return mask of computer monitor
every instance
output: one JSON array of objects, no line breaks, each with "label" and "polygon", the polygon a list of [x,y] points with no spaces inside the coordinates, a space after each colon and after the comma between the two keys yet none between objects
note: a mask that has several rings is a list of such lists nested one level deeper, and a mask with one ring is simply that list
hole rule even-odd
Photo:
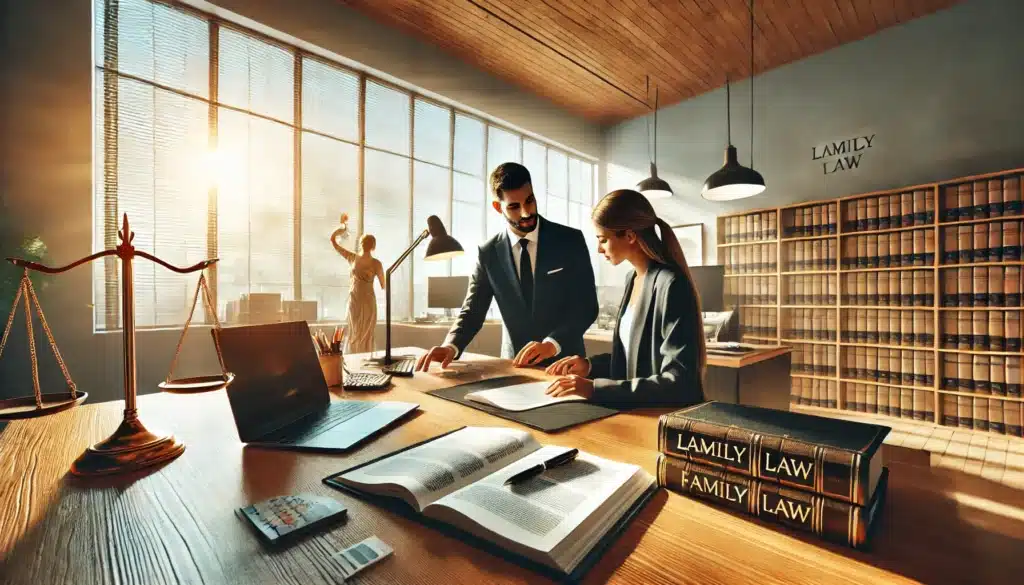
[{"label": "computer monitor", "polygon": [[710,266],[689,267],[700,299],[702,310],[706,312],[719,312],[725,310],[724,301],[724,265],[712,265]]},{"label": "computer monitor", "polygon": [[427,306],[432,309],[452,309],[461,308],[466,297],[469,281],[469,276],[451,276],[449,277],[428,277]]}]

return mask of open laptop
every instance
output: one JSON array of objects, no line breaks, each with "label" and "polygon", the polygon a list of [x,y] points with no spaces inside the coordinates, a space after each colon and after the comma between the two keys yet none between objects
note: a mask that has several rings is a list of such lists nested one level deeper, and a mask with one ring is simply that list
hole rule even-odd
[{"label": "open laptop", "polygon": [[211,330],[220,349],[226,369],[236,376],[226,389],[240,440],[246,444],[277,448],[320,450],[347,450],[417,409],[419,405],[414,403],[387,401],[332,400],[321,369],[308,325],[304,321],[230,327]]}]

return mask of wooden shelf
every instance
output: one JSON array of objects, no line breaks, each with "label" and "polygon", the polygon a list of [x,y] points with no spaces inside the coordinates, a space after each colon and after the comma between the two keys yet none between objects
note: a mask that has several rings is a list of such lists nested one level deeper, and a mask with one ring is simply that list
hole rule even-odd
[{"label": "wooden shelf", "polygon": [[777,277],[779,273],[775,272],[769,273],[754,273],[732,274],[725,274],[724,277],[727,278],[738,278],[747,277],[751,278],[756,277]]},{"label": "wooden shelf", "polygon": [[905,227],[878,229],[872,230],[844,231],[840,234],[843,237],[895,233],[923,229],[927,229],[936,227],[934,223],[929,223],[927,224],[922,224]]},{"label": "wooden shelf", "polygon": [[946,394],[976,398],[995,399],[1014,402],[1024,402],[1024,397],[1007,396],[991,394],[985,394],[947,390],[939,387],[938,392],[942,394]]},{"label": "wooden shelf", "polygon": [[[762,250],[760,261],[775,260],[779,268],[775,272],[727,275],[732,278],[753,277],[777,277],[849,275],[864,273],[915,273],[915,285],[924,273],[932,295],[927,305],[866,305],[845,304],[854,278],[839,278],[836,301],[819,304],[785,304],[792,291],[783,286],[795,283],[794,279],[758,282],[728,281],[727,286],[756,297],[750,291],[761,293],[760,286],[773,287],[768,298],[778,298],[777,304],[752,304],[750,309],[765,310],[778,309],[774,315],[761,313],[757,326],[777,329],[780,335],[761,339],[793,346],[802,346],[803,361],[821,366],[822,352],[835,359],[836,375],[823,375],[792,372],[792,378],[925,391],[933,391],[928,406],[936,420],[927,424],[940,426],[943,418],[943,394],[999,400],[1009,403],[1024,402],[1022,398],[940,390],[942,369],[950,354],[1017,357],[1023,352],[954,349],[941,347],[944,316],[949,311],[1000,311],[1020,315],[1024,307],[942,307],[943,269],[1024,266],[1024,260],[988,261],[944,264],[943,257],[944,234],[939,228],[973,224],[1024,221],[1024,214],[1007,215],[949,222],[942,220],[948,187],[978,181],[1020,176],[1020,189],[1024,195],[1024,167],[989,174],[830,199],[728,214],[719,217],[719,234],[725,234],[727,229],[749,232],[767,217],[777,229],[778,239],[720,245],[724,247],[779,243],[774,249]],[[928,328],[934,335],[934,342],[929,346],[812,339],[794,339],[782,336],[783,331],[794,328],[789,320],[801,310],[823,311],[839,339],[849,331],[843,312],[863,310],[915,312],[915,320],[919,320],[923,312]],[[928,356],[933,382],[926,387],[870,380],[849,379],[841,376],[847,358],[855,348],[916,352]],[[843,267],[843,262],[852,252],[849,237],[905,233],[924,234],[934,245],[933,256],[924,265],[860,267]],[[851,231],[848,223],[856,209],[856,202],[873,197],[906,194],[925,198],[927,210],[933,215],[926,223],[886,228]],[[838,246],[835,269],[793,270],[788,257],[796,243],[807,241],[833,242],[821,247],[823,253],[831,251],[833,244]],[[836,225],[837,233],[811,236],[785,237],[785,230],[796,222],[808,222],[797,210],[821,206],[823,210],[835,210],[836,216],[826,221]],[[725,266],[737,258],[749,265],[753,250],[719,254]],[[828,411],[842,410],[849,402],[841,390],[833,408],[818,408]],[[918,198],[913,205],[918,214],[921,210]],[[901,213],[907,210],[901,196]],[[753,341],[758,336],[742,336]],[[782,246],[792,241],[794,246]],[[775,321],[763,322],[766,317]],[[840,310],[837,315],[829,310]]]},{"label": "wooden shelf", "polygon": [[1008,216],[1003,216],[965,220],[961,220],[950,222],[939,222],[937,226],[942,227],[964,225],[970,225],[984,223],[1007,221],[1019,221],[1024,220],[1024,215],[1018,215]]},{"label": "wooden shelf", "polygon": [[769,244],[774,244],[778,242],[778,240],[761,240],[759,241],[748,242],[728,243],[721,243],[717,244],[717,248],[723,248],[743,246],[749,246]]}]

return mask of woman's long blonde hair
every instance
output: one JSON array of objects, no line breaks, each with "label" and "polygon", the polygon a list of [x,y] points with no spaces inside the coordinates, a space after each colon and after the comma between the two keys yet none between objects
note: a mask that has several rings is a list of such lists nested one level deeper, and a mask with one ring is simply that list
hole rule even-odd
[{"label": "woman's long blonde hair", "polygon": [[[699,345],[699,371],[702,379],[706,366],[706,347],[701,308],[700,298],[681,247],[676,236],[667,222],[657,216],[653,207],[645,196],[635,190],[623,189],[610,192],[598,202],[592,213],[592,220],[598,227],[615,232],[621,236],[628,230],[635,232],[641,249],[650,260],[676,268],[683,275],[697,304],[697,312],[692,323],[697,329],[696,335]],[[661,233],[660,239],[655,229],[656,225]]]}]

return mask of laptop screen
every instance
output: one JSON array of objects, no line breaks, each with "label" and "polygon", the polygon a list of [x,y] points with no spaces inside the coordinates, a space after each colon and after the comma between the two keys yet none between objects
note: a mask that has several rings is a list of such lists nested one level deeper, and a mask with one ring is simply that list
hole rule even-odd
[{"label": "laptop screen", "polygon": [[236,377],[226,389],[240,439],[244,442],[256,441],[271,432],[329,405],[330,397],[306,321],[230,327],[211,331],[219,342],[226,369]]}]

